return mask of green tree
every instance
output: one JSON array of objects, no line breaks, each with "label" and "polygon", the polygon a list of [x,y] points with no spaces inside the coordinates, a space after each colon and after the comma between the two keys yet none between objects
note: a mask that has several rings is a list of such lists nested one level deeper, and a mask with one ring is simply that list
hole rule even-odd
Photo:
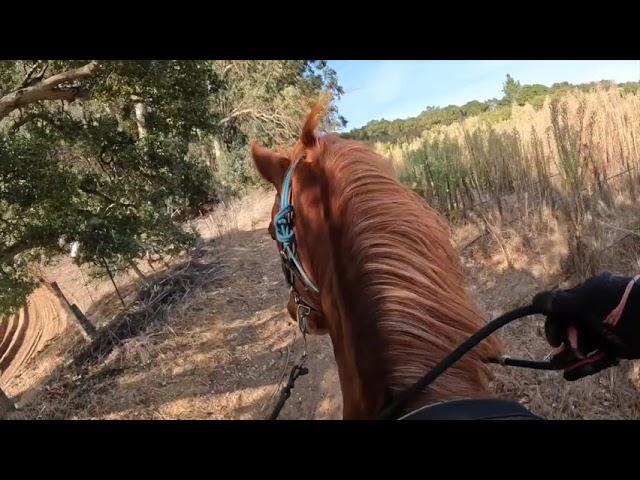
[{"label": "green tree", "polygon": [[505,81],[503,84],[503,91],[504,95],[503,100],[506,104],[510,104],[516,101],[519,92],[521,88],[520,83],[512,78],[508,73]]},{"label": "green tree", "polygon": [[[220,89],[212,100],[211,108],[217,123],[217,130],[203,138],[200,155],[208,158],[208,164],[223,185],[235,190],[259,181],[252,168],[247,146],[249,141],[255,140],[269,147],[287,146],[299,136],[301,125],[309,110],[310,105],[319,99],[322,94],[330,94],[336,101],[343,93],[334,70],[329,67],[326,61],[297,61],[291,60],[271,61],[210,61],[210,68],[220,82]],[[345,120],[338,113],[333,101],[325,120],[325,128],[330,130],[347,125]]]},{"label": "green tree", "polygon": [[489,105],[485,102],[485,103],[475,100],[467,103],[461,107],[461,111],[465,117],[471,117],[479,115],[489,109]]},{"label": "green tree", "polygon": [[548,95],[549,90],[546,86],[538,84],[531,85],[523,85],[517,92],[514,100],[518,105],[523,106],[526,104],[531,104],[537,109],[541,108],[547,95]]},{"label": "green tree", "polygon": [[34,285],[33,263],[67,251],[69,242],[81,242],[77,262],[103,266],[105,262],[113,269],[125,269],[148,252],[163,253],[180,251],[192,244],[195,236],[184,231],[175,221],[179,216],[196,211],[201,203],[208,200],[208,173],[187,157],[188,147],[198,133],[215,131],[219,124],[206,101],[220,89],[220,80],[206,62],[186,61],[0,61],[0,255],[0,313],[7,313],[20,306]]},{"label": "green tree", "polygon": [[640,91],[640,82],[625,82],[627,83],[622,83],[619,85],[622,90],[624,94],[638,94]]}]

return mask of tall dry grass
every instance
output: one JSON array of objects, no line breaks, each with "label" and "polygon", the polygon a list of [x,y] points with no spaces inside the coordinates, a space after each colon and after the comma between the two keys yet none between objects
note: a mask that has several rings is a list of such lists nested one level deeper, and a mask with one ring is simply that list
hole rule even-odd
[{"label": "tall dry grass", "polygon": [[640,96],[624,92],[616,87],[603,86],[588,92],[574,91],[557,98],[548,98],[541,109],[514,106],[512,116],[509,120],[491,124],[472,118],[460,123],[427,132],[420,138],[405,144],[377,144],[375,148],[393,159],[400,178],[453,221],[468,220],[478,211],[490,231],[515,218],[529,220],[534,226],[544,224],[550,211],[566,225],[569,254],[566,267],[582,276],[594,273],[597,268],[596,254],[602,246],[603,232],[594,216],[599,208],[613,209],[616,198],[624,197],[633,202],[637,201],[640,157]]}]

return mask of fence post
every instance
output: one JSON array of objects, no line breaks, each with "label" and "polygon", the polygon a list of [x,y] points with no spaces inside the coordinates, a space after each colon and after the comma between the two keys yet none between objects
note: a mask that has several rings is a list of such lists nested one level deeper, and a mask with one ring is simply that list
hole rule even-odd
[{"label": "fence post", "polygon": [[72,304],[70,307],[79,322],[90,337],[94,338],[97,332],[97,330],[94,325],[90,322],[84,314],[76,304]]},{"label": "fence post", "polygon": [[[62,306],[73,321],[85,340],[90,341],[96,332],[95,328],[82,313],[76,305],[71,305],[55,280],[53,283],[45,282],[45,286],[59,299]],[[79,311],[80,315],[77,314]]]}]

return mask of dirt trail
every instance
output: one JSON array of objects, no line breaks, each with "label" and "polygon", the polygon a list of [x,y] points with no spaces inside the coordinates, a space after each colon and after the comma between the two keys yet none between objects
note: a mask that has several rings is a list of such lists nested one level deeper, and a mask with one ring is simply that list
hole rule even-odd
[{"label": "dirt trail", "polygon": [[0,333],[0,386],[8,392],[14,393],[19,389],[20,377],[30,365],[38,353],[63,332],[67,324],[66,316],[60,311],[58,301],[45,287],[40,287],[33,292],[29,298],[26,306],[17,313],[4,321]]},{"label": "dirt trail", "polygon": [[[288,292],[284,285],[277,251],[266,230],[273,194],[262,192],[221,209],[217,218],[200,219],[197,226],[204,240],[216,255],[229,265],[231,272],[222,287],[206,287],[172,310],[168,323],[150,329],[126,341],[93,367],[90,378],[53,372],[42,382],[31,382],[31,387],[23,396],[29,399],[13,418],[194,419],[261,419],[266,417],[276,400],[279,385],[285,382],[289,369],[303,352],[303,342],[296,326],[285,309]],[[284,419],[341,419],[340,389],[329,337],[309,337],[308,342],[308,375],[301,377],[280,416]],[[100,298],[85,311],[95,324],[104,324],[117,302],[112,293]],[[135,289],[133,284],[125,284],[121,278],[118,286],[126,291]]]}]

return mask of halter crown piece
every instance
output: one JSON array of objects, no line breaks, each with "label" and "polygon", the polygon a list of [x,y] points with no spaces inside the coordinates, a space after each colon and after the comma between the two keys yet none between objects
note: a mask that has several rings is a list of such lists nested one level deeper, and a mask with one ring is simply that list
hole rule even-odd
[{"label": "halter crown piece", "polygon": [[[287,171],[282,184],[281,195],[280,209],[274,218],[274,224],[276,240],[281,246],[281,252],[285,268],[285,273],[291,273],[297,275],[306,287],[316,293],[320,292],[314,283],[306,273],[295,252],[295,234],[293,229],[294,211],[292,203],[292,181],[293,173],[300,159],[292,164]],[[293,278],[287,274],[287,279],[293,288]]]}]

